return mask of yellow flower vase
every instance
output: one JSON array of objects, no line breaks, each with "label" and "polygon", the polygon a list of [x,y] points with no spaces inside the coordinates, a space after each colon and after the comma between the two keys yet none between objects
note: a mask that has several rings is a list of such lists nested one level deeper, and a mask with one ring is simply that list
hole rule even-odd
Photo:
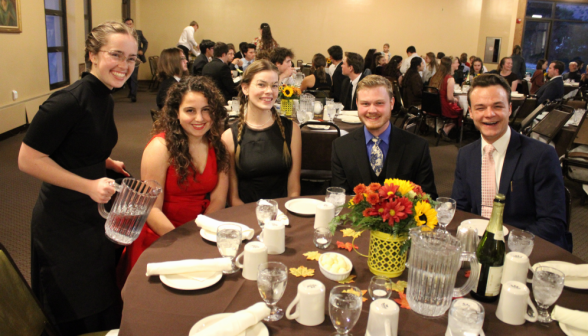
[{"label": "yellow flower vase", "polygon": [[291,99],[282,99],[281,102],[281,113],[287,117],[291,117],[292,116],[293,104],[293,100]]},{"label": "yellow flower vase", "polygon": [[406,252],[400,255],[400,250],[402,246],[407,239],[407,236],[401,236],[393,235],[377,231],[370,231],[370,239],[369,252],[367,256],[363,255],[368,258],[368,267],[373,274],[385,276],[391,278],[395,278],[401,275],[405,269],[406,257],[407,257]]}]

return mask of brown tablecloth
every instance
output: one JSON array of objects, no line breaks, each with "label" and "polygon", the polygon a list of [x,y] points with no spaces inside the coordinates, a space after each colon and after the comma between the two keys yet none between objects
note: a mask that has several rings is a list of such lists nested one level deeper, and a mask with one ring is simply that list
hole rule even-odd
[{"label": "brown tablecloth", "polygon": [[[190,328],[199,320],[213,314],[242,310],[261,300],[255,281],[244,280],[240,272],[225,276],[216,284],[206,289],[182,291],[170,288],[162,284],[158,277],[145,277],[146,263],[195,258],[211,258],[220,256],[215,244],[201,238],[197,227],[193,222],[189,222],[162,237],[143,253],[131,273],[123,290],[124,307],[120,335],[188,335]],[[313,217],[305,217],[287,213],[291,224],[286,230],[286,252],[280,255],[269,255],[269,261],[281,261],[290,268],[304,266],[315,269],[315,274],[312,278],[324,283],[328,292],[339,283],[326,279],[320,271],[317,261],[308,261],[302,254],[306,252],[319,250],[312,243]],[[546,326],[528,322],[521,326],[513,326],[500,322],[495,315],[497,302],[484,304],[486,312],[483,329],[486,335],[564,335],[555,322]],[[410,310],[400,309],[399,336],[420,335],[444,335],[447,325],[447,314],[437,318],[425,318]],[[335,331],[328,316],[328,305],[326,305],[325,320],[320,326],[306,327],[285,318],[277,322],[265,323],[272,335],[302,335],[307,336],[331,334]],[[554,245],[536,237],[534,249],[530,259],[533,264],[539,261],[554,260],[582,263],[581,259]],[[256,221],[255,203],[220,210],[210,216],[216,219],[226,221],[237,221],[256,229],[256,234],[260,231]],[[354,285],[366,290],[372,275],[368,269],[366,259],[356,253],[336,248],[332,243],[328,251],[336,251],[347,256],[352,260],[354,268],[352,274],[358,275]],[[572,309],[588,310],[588,291],[565,288],[556,304]],[[296,295],[297,285],[306,278],[298,278],[289,274],[287,288],[278,306],[285,310]],[[364,302],[361,317],[352,331],[355,335],[364,335],[367,324],[370,300]],[[454,234],[459,223],[464,220],[479,217],[462,211],[458,211],[448,229]],[[370,234],[366,232],[355,241],[361,251],[367,253]],[[344,237],[338,230],[333,241],[351,242],[351,237]],[[286,211],[284,204],[288,199],[277,199],[280,210]],[[407,274],[406,270],[399,279],[406,280]],[[398,297],[394,292],[392,298]]]}]

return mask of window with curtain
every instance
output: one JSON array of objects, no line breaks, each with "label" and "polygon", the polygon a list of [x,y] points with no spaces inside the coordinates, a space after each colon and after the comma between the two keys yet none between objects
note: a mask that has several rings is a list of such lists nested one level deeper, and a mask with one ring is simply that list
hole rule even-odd
[{"label": "window with curtain", "polygon": [[65,4],[65,0],[45,0],[45,11],[46,27],[47,47],[49,78],[50,89],[53,90],[65,86],[69,84],[68,56],[67,45],[67,34]]},{"label": "window with curtain", "polygon": [[[573,61],[578,63],[588,61],[588,46],[586,42],[588,34],[588,3],[572,3],[553,1],[541,1],[529,0],[527,6],[522,48],[528,72],[534,72],[538,59],[546,59],[550,62],[556,60],[564,62],[568,71],[569,63]],[[584,72],[586,64],[580,71]]]}]

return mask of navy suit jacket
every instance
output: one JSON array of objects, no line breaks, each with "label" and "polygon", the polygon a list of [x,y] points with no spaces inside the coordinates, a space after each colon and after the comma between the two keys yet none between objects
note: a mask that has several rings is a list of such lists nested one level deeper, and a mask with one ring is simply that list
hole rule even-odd
[{"label": "navy suit jacket", "polygon": [[[424,192],[429,193],[434,200],[437,196],[432,165],[427,141],[418,136],[400,129],[392,125],[391,129],[389,149],[386,158],[386,165],[385,178],[397,178],[411,181],[421,186]],[[368,159],[364,127],[361,127],[338,139],[333,142],[331,163],[332,175],[331,185],[344,188],[347,194],[352,194],[355,186],[361,183],[368,185],[372,182],[370,173],[371,167]]]},{"label": "navy suit jacket", "polygon": [[[341,88],[341,92],[340,101],[344,106],[344,110],[357,110],[357,101],[356,103],[357,95],[357,86],[356,86],[354,95],[352,100],[352,92],[353,86],[349,77],[346,77],[343,81]],[[365,73],[362,73],[359,79],[358,83],[365,77],[366,77]]]},{"label": "navy suit jacket", "polygon": [[341,90],[342,84],[345,79],[347,79],[347,77],[342,74],[342,62],[340,62],[336,67],[331,79],[332,81],[331,93],[331,97],[335,99],[335,102],[340,102]]},{"label": "navy suit jacket", "polygon": [[563,98],[564,94],[564,86],[562,77],[558,77],[549,81],[539,88],[536,94],[537,98],[537,104],[543,104],[547,100],[554,101],[554,100]]},{"label": "navy suit jacket", "polygon": [[219,89],[223,95],[226,103],[232,99],[232,97],[236,97],[238,93],[237,89],[232,77],[231,71],[228,65],[218,58],[214,58],[211,62],[207,63],[202,70],[202,75],[208,76],[212,78]]},{"label": "navy suit jacket", "polygon": [[[556,152],[551,146],[522,135],[511,129],[511,136],[503,165],[499,187],[499,192],[506,196],[506,201],[503,218],[505,223],[530,232],[565,249],[571,250],[571,240],[568,245],[565,226],[566,217],[565,193],[562,172]],[[458,209],[480,215],[481,211],[481,138],[475,142],[462,148],[458,155],[452,194],[452,198],[456,200]]]}]

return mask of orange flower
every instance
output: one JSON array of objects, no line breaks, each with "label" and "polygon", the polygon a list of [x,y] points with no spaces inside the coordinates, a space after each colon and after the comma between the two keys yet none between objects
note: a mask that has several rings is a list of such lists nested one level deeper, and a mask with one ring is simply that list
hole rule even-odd
[{"label": "orange flower", "polygon": [[367,195],[366,200],[372,205],[376,205],[379,201],[379,196],[377,193],[373,192],[369,192]]},{"label": "orange flower", "polygon": [[363,216],[366,217],[373,216],[377,216],[379,211],[373,208],[366,208],[362,213]]},{"label": "orange flower", "polygon": [[381,186],[379,183],[371,183],[368,187],[369,190],[374,191],[374,192],[378,190]]},{"label": "orange flower", "polygon": [[363,184],[358,184],[354,189],[353,191],[357,194],[364,194],[366,191],[366,186]]},{"label": "orange flower", "polygon": [[355,204],[359,204],[362,200],[363,202],[363,195],[361,194],[357,194],[353,197],[352,202]]}]

